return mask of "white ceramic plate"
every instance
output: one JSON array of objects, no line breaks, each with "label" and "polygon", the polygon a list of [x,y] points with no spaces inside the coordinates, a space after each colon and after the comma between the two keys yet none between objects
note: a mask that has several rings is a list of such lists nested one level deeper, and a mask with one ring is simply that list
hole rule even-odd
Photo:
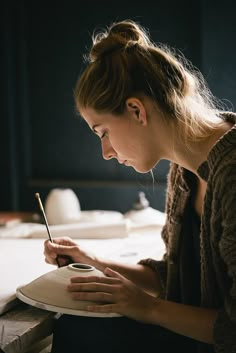
[{"label": "white ceramic plate", "polygon": [[81,277],[94,276],[103,277],[104,275],[102,272],[87,264],[75,263],[49,272],[37,278],[24,286],[19,286],[16,291],[16,296],[22,301],[28,304],[42,309],[59,313],[82,316],[105,317],[121,316],[116,313],[96,313],[87,311],[86,309],[89,304],[94,304],[94,302],[83,301],[77,300],[73,300],[67,290],[67,286],[70,282],[70,278],[76,276],[83,276]]},{"label": "white ceramic plate", "polygon": [[115,317],[119,317],[122,315],[115,313],[102,313],[90,312],[83,310],[74,309],[66,308],[61,307],[47,304],[32,299],[24,295],[21,291],[21,287],[19,287],[16,292],[16,296],[22,301],[27,304],[31,305],[40,309],[46,310],[63,314],[75,315],[79,316],[98,317],[104,318]]}]

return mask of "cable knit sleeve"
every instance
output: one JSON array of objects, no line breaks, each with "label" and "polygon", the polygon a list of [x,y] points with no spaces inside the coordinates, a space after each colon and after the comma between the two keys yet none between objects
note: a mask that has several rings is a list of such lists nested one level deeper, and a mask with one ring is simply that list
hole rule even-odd
[{"label": "cable knit sleeve", "polygon": [[222,206],[218,208],[214,207],[214,219],[220,218],[221,222],[221,229],[220,240],[215,239],[215,244],[218,243],[219,259],[215,258],[216,268],[222,269],[218,273],[218,278],[223,293],[224,303],[223,307],[219,311],[218,316],[214,328],[214,333],[215,351],[218,353],[225,353],[236,352],[236,268],[236,156],[234,157],[235,161],[228,157],[229,163],[226,161],[220,172],[221,177],[216,186],[217,195],[215,198],[217,204]]},{"label": "cable knit sleeve", "polygon": [[[151,258],[144,259],[138,262],[141,264],[150,268],[155,272],[156,272],[158,277],[159,277],[161,286],[159,296],[163,298],[164,298],[166,290],[166,286],[167,270],[167,264],[165,259],[166,255],[165,253],[162,260],[158,261]],[[165,232],[166,226],[164,226],[162,231],[162,235]]]}]

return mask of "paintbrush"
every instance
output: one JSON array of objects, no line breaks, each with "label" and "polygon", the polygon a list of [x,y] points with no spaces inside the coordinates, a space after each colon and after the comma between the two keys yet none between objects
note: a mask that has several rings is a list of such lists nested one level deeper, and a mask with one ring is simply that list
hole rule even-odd
[{"label": "paintbrush", "polygon": [[[53,239],[50,231],[47,219],[42,202],[41,201],[40,195],[39,193],[35,193],[35,197],[37,198],[39,205],[41,211],[43,216],[44,222],[46,226],[47,231],[50,242],[53,243]],[[61,268],[59,260],[60,258],[68,260],[67,261],[67,263],[72,262],[70,257],[65,255],[60,255],[56,257],[56,261],[59,268],[60,266]]]}]

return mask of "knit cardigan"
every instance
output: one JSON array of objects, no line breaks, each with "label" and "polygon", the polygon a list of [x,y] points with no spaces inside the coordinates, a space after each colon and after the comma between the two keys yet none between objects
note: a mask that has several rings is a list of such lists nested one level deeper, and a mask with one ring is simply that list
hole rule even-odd
[{"label": "knit cardigan", "polygon": [[[218,140],[211,150],[205,162],[199,166],[197,171],[199,176],[207,182],[207,188],[204,200],[203,211],[201,219],[200,244],[201,271],[200,275],[201,307],[218,309],[218,314],[214,326],[213,347],[211,344],[207,350],[204,344],[198,351],[203,352],[231,353],[236,352],[236,125],[235,125]],[[191,189],[188,179],[190,172],[177,164],[171,163],[167,181],[166,210],[166,222],[162,231],[162,237],[166,247],[165,255],[160,262],[153,259],[144,259],[139,262],[157,271],[162,283],[162,297],[171,301],[178,301],[179,264],[180,256],[181,229],[186,221],[183,216],[189,204]],[[226,112],[221,115],[225,120],[236,124],[236,113]],[[185,290],[188,290],[188,283],[185,283]]]}]

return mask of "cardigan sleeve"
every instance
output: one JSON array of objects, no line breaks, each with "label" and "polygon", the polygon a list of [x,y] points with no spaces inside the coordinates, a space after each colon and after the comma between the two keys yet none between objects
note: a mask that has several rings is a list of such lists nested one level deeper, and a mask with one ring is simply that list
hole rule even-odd
[{"label": "cardigan sleeve", "polygon": [[[164,298],[166,290],[167,269],[166,255],[167,254],[164,254],[162,260],[155,260],[151,258],[143,259],[138,262],[140,264],[147,266],[157,273],[158,278],[159,276],[161,286],[159,296]],[[162,234],[165,232],[166,228],[166,226],[164,226],[162,230]]]},{"label": "cardigan sleeve", "polygon": [[217,189],[220,196],[221,214],[217,211],[216,218],[218,216],[222,218],[221,225],[221,235],[219,243],[219,252],[221,259],[218,261],[222,261],[225,267],[224,285],[222,285],[224,298],[224,305],[219,311],[214,327],[214,340],[216,353],[223,353],[236,352],[236,337],[235,339],[236,331],[236,160],[235,163],[225,166],[221,180]]}]

